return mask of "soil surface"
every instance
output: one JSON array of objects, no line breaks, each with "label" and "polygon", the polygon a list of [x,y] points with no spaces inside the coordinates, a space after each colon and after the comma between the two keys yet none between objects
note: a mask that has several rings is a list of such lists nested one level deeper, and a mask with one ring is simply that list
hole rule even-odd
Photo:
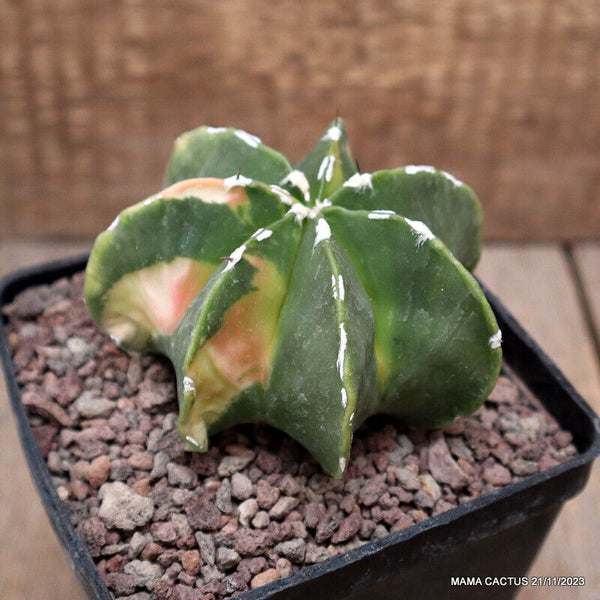
[{"label": "soil surface", "polygon": [[114,598],[134,600],[220,600],[234,596],[438,514],[505,485],[569,459],[576,453],[570,433],[562,430],[541,404],[505,373],[483,408],[440,431],[409,430],[386,418],[373,418],[355,434],[351,460],[343,479],[328,478],[302,447],[280,432],[261,425],[238,426],[215,437],[208,453],[186,453],[176,429],[177,413],[173,371],[161,357],[124,353],[91,322],[81,296],[83,273],[23,292],[4,311],[9,320],[9,339],[31,425],[58,492]]}]

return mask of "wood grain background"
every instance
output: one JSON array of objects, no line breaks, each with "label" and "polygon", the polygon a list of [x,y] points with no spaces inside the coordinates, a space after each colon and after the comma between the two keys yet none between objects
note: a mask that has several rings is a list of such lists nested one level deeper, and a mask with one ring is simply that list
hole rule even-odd
[{"label": "wood grain background", "polygon": [[479,0],[399,1],[245,0],[148,2],[144,0],[60,0],[0,0],[0,234],[91,237],[107,226],[119,210],[160,189],[166,160],[174,136],[199,124],[234,125],[251,131],[295,160],[307,150],[337,112],[345,118],[357,157],[364,171],[407,164],[432,164],[451,172],[473,186],[484,204],[487,238],[565,240],[600,237],[600,8],[599,0],[534,0],[483,2]]}]

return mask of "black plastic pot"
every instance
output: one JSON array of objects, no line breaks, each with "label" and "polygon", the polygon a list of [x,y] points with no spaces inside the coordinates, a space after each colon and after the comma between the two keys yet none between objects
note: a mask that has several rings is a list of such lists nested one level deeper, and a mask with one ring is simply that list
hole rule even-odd
[{"label": "black plastic pot", "polygon": [[[498,301],[487,293],[502,330],[505,363],[526,385],[563,427],[572,433],[578,453],[572,460],[531,476],[400,531],[316,565],[304,568],[295,574],[239,596],[240,600],[291,600],[318,599],[371,600],[375,598],[488,600],[513,598],[518,588],[519,578],[524,576],[564,502],[582,490],[587,481],[593,459],[600,453],[600,420],[540,348]],[[21,441],[34,480],[48,515],[74,569],[90,599],[111,600],[111,595],[102,580],[85,545],[71,524],[64,505],[56,493],[47,467],[35,441],[22,403],[10,355],[3,322],[0,326],[0,353]],[[11,302],[16,294],[31,286],[47,283],[85,268],[85,256],[17,272],[0,283],[0,307]]]}]

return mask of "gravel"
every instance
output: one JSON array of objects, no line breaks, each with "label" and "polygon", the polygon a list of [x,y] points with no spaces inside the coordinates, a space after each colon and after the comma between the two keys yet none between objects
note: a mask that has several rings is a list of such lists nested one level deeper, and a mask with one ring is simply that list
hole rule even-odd
[{"label": "gravel", "polygon": [[407,430],[389,419],[373,418],[356,433],[346,474],[341,480],[330,479],[300,446],[280,432],[261,425],[239,426],[216,436],[208,453],[186,453],[176,429],[177,407],[173,374],[169,363],[159,357],[121,352],[90,320],[81,297],[82,274],[21,293],[5,311],[9,321],[9,340],[31,426],[74,524],[89,549],[106,584],[117,600],[225,600],[403,528],[566,460],[576,453],[571,434],[562,430],[541,405],[506,375],[502,375],[485,405],[473,415],[460,419],[442,431]]}]

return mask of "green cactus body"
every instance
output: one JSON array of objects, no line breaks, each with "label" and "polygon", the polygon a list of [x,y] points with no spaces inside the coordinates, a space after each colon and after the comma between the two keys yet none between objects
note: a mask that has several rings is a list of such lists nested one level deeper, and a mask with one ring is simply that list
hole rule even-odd
[{"label": "green cactus body", "polygon": [[190,450],[207,450],[210,435],[235,424],[262,421],[283,430],[307,448],[330,475],[342,476],[350,453],[352,434],[368,416],[384,412],[408,424],[436,428],[478,408],[492,389],[501,365],[500,332],[490,307],[468,268],[473,268],[479,256],[481,217],[480,205],[471,190],[447,174],[428,167],[411,167],[369,175],[357,173],[342,121],[336,120],[305,159],[293,169],[283,157],[239,130],[200,128],[178,139],[168,169],[168,182],[180,176],[200,178],[176,183],[160,195],[124,211],[115,225],[98,238],[88,265],[85,292],[92,316],[127,348],[163,352],[175,365],[180,406],[179,429]]}]

